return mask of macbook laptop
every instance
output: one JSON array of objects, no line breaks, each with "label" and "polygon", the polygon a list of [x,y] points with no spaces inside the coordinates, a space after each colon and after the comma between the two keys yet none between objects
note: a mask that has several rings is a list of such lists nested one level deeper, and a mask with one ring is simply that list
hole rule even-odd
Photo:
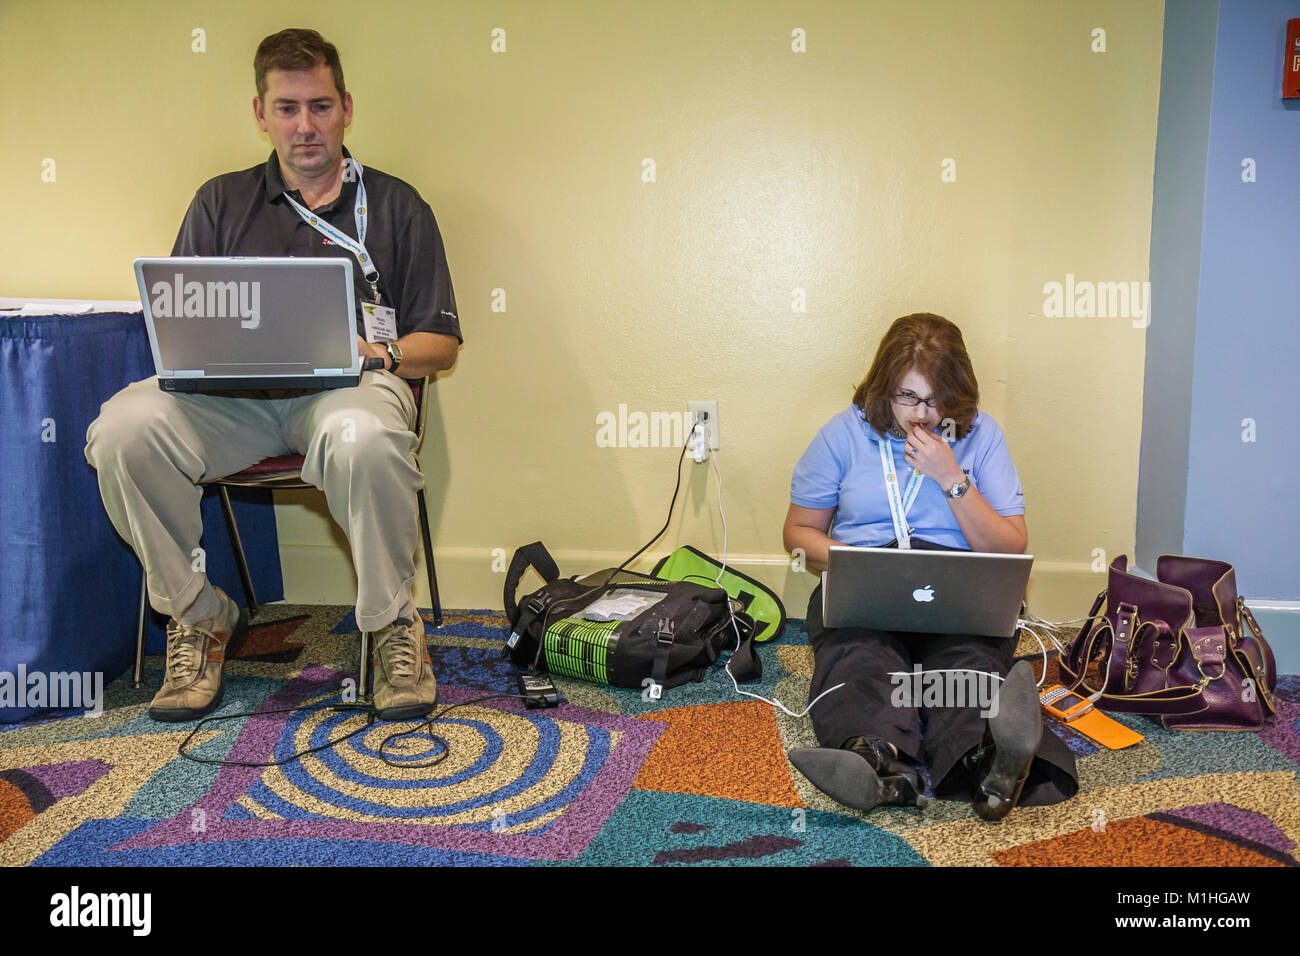
[{"label": "macbook laptop", "polygon": [[1014,636],[1033,560],[1032,555],[910,549],[830,547],[827,571],[823,573],[823,611],[825,627],[860,627],[891,631],[930,633],[954,633],[996,637]]},{"label": "macbook laptop", "polygon": [[223,391],[253,389],[334,388],[353,386],[359,382],[362,362],[357,349],[356,308],[350,258],[253,258],[173,257],[135,259],[135,271],[160,388],[171,391]]}]

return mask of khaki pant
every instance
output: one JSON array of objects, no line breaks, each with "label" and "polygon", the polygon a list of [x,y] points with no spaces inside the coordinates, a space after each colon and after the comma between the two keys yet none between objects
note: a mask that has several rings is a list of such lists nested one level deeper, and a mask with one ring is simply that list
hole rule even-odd
[{"label": "khaki pant", "polygon": [[324,491],[331,514],[349,538],[358,581],[356,616],[361,631],[374,632],[398,617],[413,617],[414,552],[418,533],[415,497],[424,480],[414,463],[416,409],[410,388],[388,371],[365,372],[358,387],[321,391],[295,397],[233,397],[163,392],[154,377],[131,384],[108,400],[87,432],[86,459],[96,469],[105,509],[119,534],[132,546],[145,568],[150,603],[158,612],[174,617],[181,615],[202,591],[206,575],[191,568],[202,530],[200,511],[201,484],[234,474],[268,457],[293,453],[303,454],[302,480]]}]

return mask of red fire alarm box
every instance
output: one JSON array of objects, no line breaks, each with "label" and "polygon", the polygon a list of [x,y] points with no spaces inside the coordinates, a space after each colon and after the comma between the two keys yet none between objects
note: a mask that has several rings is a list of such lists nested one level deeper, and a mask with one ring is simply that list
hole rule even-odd
[{"label": "red fire alarm box", "polygon": [[1284,54],[1284,60],[1282,90],[1282,99],[1300,99],[1300,17],[1288,21]]}]

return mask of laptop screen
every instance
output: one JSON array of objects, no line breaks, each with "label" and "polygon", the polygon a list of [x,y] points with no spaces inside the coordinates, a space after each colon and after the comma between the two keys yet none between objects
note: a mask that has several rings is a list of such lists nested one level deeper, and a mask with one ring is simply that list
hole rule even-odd
[{"label": "laptop screen", "polygon": [[311,375],[318,370],[352,369],[356,363],[355,318],[351,263],[346,259],[283,259],[170,258],[137,260],[136,270],[159,376],[202,370],[205,376]]}]

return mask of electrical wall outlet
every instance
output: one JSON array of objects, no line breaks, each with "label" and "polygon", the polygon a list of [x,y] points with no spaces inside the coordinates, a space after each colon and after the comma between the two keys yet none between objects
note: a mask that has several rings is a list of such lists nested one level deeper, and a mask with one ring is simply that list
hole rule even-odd
[{"label": "electrical wall outlet", "polygon": [[720,448],[719,439],[718,410],[716,399],[709,401],[688,401],[688,410],[687,429],[693,428],[698,418],[698,414],[702,412],[708,415],[705,425],[710,449],[715,450]]}]

